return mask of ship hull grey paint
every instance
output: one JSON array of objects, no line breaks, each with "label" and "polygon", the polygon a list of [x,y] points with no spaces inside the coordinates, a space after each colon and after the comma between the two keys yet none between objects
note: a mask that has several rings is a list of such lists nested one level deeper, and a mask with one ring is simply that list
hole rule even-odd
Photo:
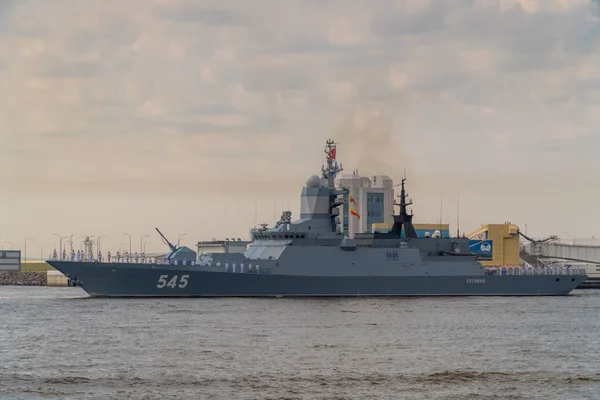
[{"label": "ship hull grey paint", "polygon": [[506,275],[502,276],[484,275],[462,276],[305,276],[207,271],[198,266],[182,266],[158,264],[92,263],[48,260],[50,264],[70,278],[78,281],[81,287],[91,296],[106,297],[311,297],[329,296],[340,297],[375,296],[513,296],[566,295],[586,279],[586,275]]}]

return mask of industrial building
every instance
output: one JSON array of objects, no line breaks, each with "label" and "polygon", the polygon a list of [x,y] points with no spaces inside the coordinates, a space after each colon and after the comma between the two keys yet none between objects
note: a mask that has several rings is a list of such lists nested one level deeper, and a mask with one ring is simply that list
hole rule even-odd
[{"label": "industrial building", "polygon": [[342,175],[336,178],[336,186],[340,188],[346,189],[347,193],[344,196],[344,202],[340,209],[340,223],[342,228],[342,232],[347,236],[353,237],[355,233],[372,232],[372,226],[377,223],[392,224],[393,220],[394,186],[393,181],[390,177],[383,175],[377,175],[370,177],[359,176],[358,171],[354,171],[352,175]]},{"label": "industrial building", "polygon": [[594,238],[563,238],[552,237],[541,240],[534,240],[527,237],[528,241],[521,246],[521,257],[529,263],[534,265],[557,266],[571,265],[585,270],[589,279],[580,286],[582,288],[600,288],[600,239]]},{"label": "industrial building", "polygon": [[21,271],[21,250],[0,250],[0,271]]},{"label": "industrial building", "polygon": [[466,235],[470,240],[470,244],[471,252],[477,255],[483,265],[490,266],[505,266],[512,265],[517,266],[521,264],[519,234],[519,229],[517,225],[509,223],[503,224],[491,224],[483,225],[478,229]]}]

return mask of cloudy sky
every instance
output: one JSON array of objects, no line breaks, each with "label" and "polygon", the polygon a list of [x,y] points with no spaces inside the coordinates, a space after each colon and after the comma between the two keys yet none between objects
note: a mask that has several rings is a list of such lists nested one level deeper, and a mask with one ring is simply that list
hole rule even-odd
[{"label": "cloudy sky", "polygon": [[443,219],[455,228],[458,190],[460,194],[461,228],[470,231],[485,223],[510,221],[526,227],[531,235],[600,236],[600,6],[593,0],[389,0],[215,1],[153,0],[53,1],[1,0],[0,5],[0,237],[21,248],[26,236],[34,254],[58,239],[52,234],[106,236],[103,242],[114,250],[132,234],[134,250],[139,250],[140,235],[150,235],[148,248],[157,252],[163,248],[152,228],[159,225],[171,239],[186,232],[183,242],[191,247],[196,240],[246,236],[255,220],[269,222],[287,206],[297,215],[299,194],[306,177],[319,171],[324,142],[329,136],[339,142],[338,153],[348,173],[357,167],[361,174],[385,173],[397,180],[406,167],[417,222],[437,222],[443,203]]}]

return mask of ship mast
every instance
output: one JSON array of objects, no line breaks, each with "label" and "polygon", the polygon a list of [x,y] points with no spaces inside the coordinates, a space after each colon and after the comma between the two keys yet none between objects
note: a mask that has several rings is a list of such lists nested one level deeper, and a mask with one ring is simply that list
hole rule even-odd
[{"label": "ship mast", "polygon": [[345,192],[335,189],[335,175],[343,170],[342,165],[337,163],[337,145],[333,140],[328,139],[324,150],[326,157],[326,166],[322,166],[322,176],[327,182],[327,189],[329,189],[329,212],[331,228],[333,232],[337,232],[337,224],[336,219],[339,215],[338,207],[344,204],[338,200],[338,195],[342,194]]},{"label": "ship mast", "polygon": [[411,205],[413,204],[412,200],[406,201],[407,195],[405,188],[405,183],[406,179],[404,176],[401,181],[401,191],[399,197],[401,202],[394,202],[394,205],[399,206],[400,210],[399,214],[393,216],[394,220],[394,224],[392,228],[392,233],[398,234],[399,237],[401,234],[402,228],[404,228],[406,238],[416,238],[417,236],[416,231],[413,226],[412,221],[413,215],[407,213],[407,206]]},{"label": "ship mast", "polygon": [[324,151],[326,155],[326,168],[324,165],[322,168],[322,175],[327,181],[327,187],[332,190],[335,189],[334,179],[336,174],[343,170],[341,163],[338,167],[336,159],[337,155],[336,143],[333,140],[329,139],[326,142],[325,150]]},{"label": "ship mast", "polygon": [[394,205],[396,205],[400,206],[400,215],[408,216],[407,210],[407,206],[412,205],[413,203],[411,198],[407,203],[406,199],[408,195],[406,192],[405,188],[405,184],[406,178],[402,178],[401,183],[401,192],[399,196],[400,198],[400,203],[394,202]]}]

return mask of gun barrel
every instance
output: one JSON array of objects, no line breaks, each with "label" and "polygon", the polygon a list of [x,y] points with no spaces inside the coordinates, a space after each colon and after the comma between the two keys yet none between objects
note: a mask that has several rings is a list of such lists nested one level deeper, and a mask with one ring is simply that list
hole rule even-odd
[{"label": "gun barrel", "polygon": [[163,239],[168,245],[173,252],[175,252],[177,249],[162,233],[158,228],[155,228],[156,230]]}]

